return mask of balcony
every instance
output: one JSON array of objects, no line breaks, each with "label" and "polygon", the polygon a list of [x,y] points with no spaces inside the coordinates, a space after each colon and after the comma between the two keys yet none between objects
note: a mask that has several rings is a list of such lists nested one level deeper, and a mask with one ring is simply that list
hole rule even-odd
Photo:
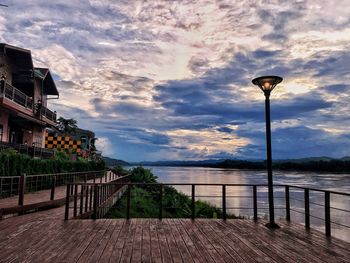
[{"label": "balcony", "polygon": [[53,157],[54,156],[54,152],[53,150],[39,147],[32,147],[27,145],[14,143],[0,142],[0,151],[7,149],[14,149],[17,153],[22,154],[30,155],[30,156],[42,159],[49,159]]},{"label": "balcony", "polygon": [[49,120],[53,122],[56,122],[57,116],[56,112],[53,112],[47,108],[43,106],[41,108],[41,115],[45,117]]},{"label": "balcony", "polygon": [[[27,110],[24,112],[28,114],[28,110],[34,117],[35,113],[35,109],[37,105],[34,103],[33,99],[22,92],[8,83],[4,82],[4,83],[1,87],[0,94],[0,98],[4,98],[12,102],[25,108]],[[53,126],[56,122],[57,117],[56,113],[43,106],[41,106],[40,111],[40,115],[50,121]],[[39,117],[41,116],[35,115]]]},{"label": "balcony", "polygon": [[5,82],[3,90],[1,90],[0,95],[0,97],[3,97],[12,101],[28,109],[34,110],[33,109],[33,99],[14,87],[9,84]]}]

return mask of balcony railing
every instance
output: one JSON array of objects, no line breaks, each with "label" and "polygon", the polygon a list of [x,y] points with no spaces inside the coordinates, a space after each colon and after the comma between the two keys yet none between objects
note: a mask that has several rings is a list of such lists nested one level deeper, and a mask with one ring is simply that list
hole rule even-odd
[{"label": "balcony railing", "polygon": [[43,106],[41,108],[41,112],[42,116],[44,116],[48,119],[54,122],[56,122],[57,116],[55,112],[53,112],[47,108]]},{"label": "balcony railing", "polygon": [[10,100],[26,108],[33,110],[33,99],[14,87],[9,84],[10,83],[6,83],[5,82],[4,87],[0,94],[1,95]]},{"label": "balcony railing", "polygon": [[47,159],[51,158],[54,154],[54,151],[51,149],[47,149],[45,148],[28,146],[28,145],[14,143],[0,142],[0,151],[6,149],[13,149],[17,151],[17,152],[21,154],[26,154],[35,157],[43,159]]},{"label": "balcony railing", "polygon": [[[5,98],[14,102],[32,111],[34,111],[34,103],[33,99],[22,92],[8,83],[4,82],[5,83],[1,83],[0,90],[0,97],[5,97]],[[57,117],[56,113],[43,106],[41,106],[40,112],[42,116],[46,117],[49,120],[56,122]]]}]

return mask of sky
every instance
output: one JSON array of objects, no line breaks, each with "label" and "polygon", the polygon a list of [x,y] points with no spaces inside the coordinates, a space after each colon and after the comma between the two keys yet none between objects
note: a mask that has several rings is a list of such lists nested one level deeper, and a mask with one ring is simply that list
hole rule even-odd
[{"label": "sky", "polygon": [[49,108],[57,111],[60,116],[76,119],[80,127],[93,130],[98,138],[97,145],[105,156],[131,161],[184,160],[200,160],[217,158],[264,159],[266,155],[265,134],[264,96],[260,89],[251,83],[252,78],[264,75],[280,75],[284,80],[271,93],[272,147],[274,159],[297,158],[316,156],[342,157],[350,155],[350,96],[350,2],[340,0],[336,2],[319,0],[291,1],[214,0],[150,1],[124,0],[116,1],[94,0],[46,1],[0,0],[9,8],[0,8],[0,41],[31,50],[35,66],[49,67],[54,76],[60,95],[60,100],[51,100]]}]

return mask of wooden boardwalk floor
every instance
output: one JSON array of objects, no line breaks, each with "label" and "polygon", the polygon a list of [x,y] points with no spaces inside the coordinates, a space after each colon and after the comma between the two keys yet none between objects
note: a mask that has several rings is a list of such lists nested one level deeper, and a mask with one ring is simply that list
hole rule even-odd
[{"label": "wooden boardwalk floor", "polygon": [[328,240],[322,233],[312,230],[307,232],[302,225],[279,222],[281,229],[275,230],[270,230],[265,227],[262,222],[256,223],[250,220],[235,219],[224,221],[216,219],[197,219],[193,221],[186,219],[133,219],[129,220],[121,219],[77,220],[63,221],[63,207],[6,219],[0,221],[0,262],[167,262],[296,262],[350,262],[350,244],[334,238]]}]

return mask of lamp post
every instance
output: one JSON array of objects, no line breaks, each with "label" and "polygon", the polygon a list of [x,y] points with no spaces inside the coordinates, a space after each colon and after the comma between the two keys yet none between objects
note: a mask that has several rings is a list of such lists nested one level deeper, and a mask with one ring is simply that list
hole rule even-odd
[{"label": "lamp post", "polygon": [[276,86],[278,84],[284,80],[280,77],[276,76],[263,76],[253,79],[252,82],[253,84],[258,86],[264,92],[265,98],[265,108],[266,130],[266,137],[267,159],[267,163],[268,185],[268,190],[269,212],[269,222],[266,226],[270,228],[280,228],[275,222],[274,211],[274,201],[272,167],[272,156],[271,141],[270,106],[270,96],[271,92]]}]

